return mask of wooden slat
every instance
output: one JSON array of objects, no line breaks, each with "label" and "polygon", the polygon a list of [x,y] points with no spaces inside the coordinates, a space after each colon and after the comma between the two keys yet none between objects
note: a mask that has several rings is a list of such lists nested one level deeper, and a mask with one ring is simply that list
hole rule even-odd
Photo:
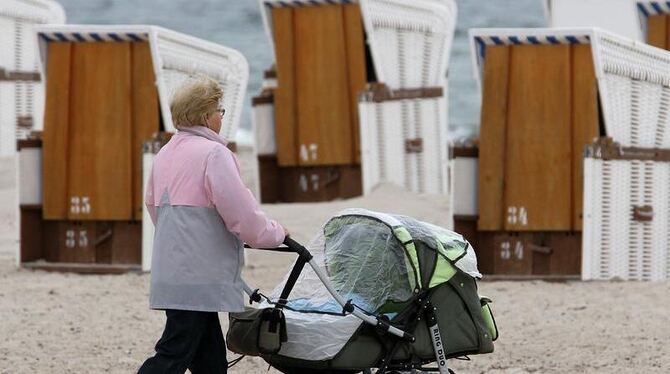
[{"label": "wooden slat", "polygon": [[140,223],[132,222],[115,222],[114,229],[115,236],[114,236],[112,248],[112,264],[134,264],[141,265],[142,259],[142,252],[141,248],[142,238],[142,227]]},{"label": "wooden slat", "polygon": [[258,155],[258,164],[261,202],[264,204],[271,204],[279,202],[281,197],[281,188],[280,188],[285,181],[281,180],[281,175],[276,156],[270,155]]},{"label": "wooden slat", "polygon": [[647,18],[647,43],[658,48],[667,49],[668,45],[667,41],[668,37],[668,17],[665,15],[654,15]]},{"label": "wooden slat", "polygon": [[549,237],[549,246],[552,250],[549,261],[549,274],[554,275],[581,275],[581,265],[582,253],[581,249],[582,235],[579,233],[552,233]]},{"label": "wooden slat", "polygon": [[572,193],[573,199],[572,212],[572,229],[576,231],[582,231],[583,195],[583,155],[585,146],[592,143],[599,135],[598,98],[597,83],[590,45],[573,45],[572,50],[572,137],[573,142],[572,157],[572,174],[573,184]]},{"label": "wooden slat", "polygon": [[571,123],[571,98],[570,45],[522,45],[512,47],[510,58],[509,104],[508,102],[505,167],[505,229],[510,231],[553,230],[569,231],[571,227],[572,156]]},{"label": "wooden slat", "polygon": [[441,87],[404,88],[392,90],[384,83],[374,82],[366,84],[363,100],[367,102],[381,103],[388,101],[430,98],[438,98],[444,96],[444,89]]},{"label": "wooden slat", "polygon": [[43,228],[42,211],[41,207],[33,208],[21,204],[20,209],[20,258],[21,262],[27,262],[41,260],[45,258],[42,239],[43,235]]},{"label": "wooden slat", "polygon": [[60,255],[62,243],[61,244],[60,233],[63,229],[61,228],[64,222],[60,221],[44,220],[42,226],[42,242],[45,260],[48,262],[58,262],[60,259]]},{"label": "wooden slat", "polygon": [[523,282],[532,281],[559,282],[581,281],[581,275],[487,275],[483,279],[484,282],[516,281],[525,281]]},{"label": "wooden slat", "polygon": [[479,161],[478,202],[479,210],[478,229],[482,231],[494,231],[501,230],[503,226],[503,202],[504,180],[505,139],[507,111],[507,100],[509,73],[509,54],[510,48],[506,46],[489,46],[486,50],[487,56],[483,74],[483,90],[479,146]]},{"label": "wooden slat", "polygon": [[360,140],[358,110],[358,94],[365,89],[367,77],[365,58],[364,34],[360,6],[357,4],[344,5],[344,22],[346,47],[347,65],[349,80],[349,99],[350,103],[349,108],[351,114],[352,128],[353,156],[355,164],[360,164]]},{"label": "wooden slat", "polygon": [[68,213],[67,194],[67,169],[70,81],[70,71],[72,43],[48,43],[49,56],[46,67],[46,90],[43,139],[43,202],[44,206],[43,215],[45,219],[65,219]]},{"label": "wooden slat", "polygon": [[350,198],[362,195],[361,170],[359,165],[339,165],[334,166],[288,167],[279,169],[277,173],[282,182],[280,188],[278,200],[281,202],[308,202],[329,201],[339,198]]},{"label": "wooden slat", "polygon": [[476,247],[472,247],[476,249],[477,265],[479,270],[482,274],[486,274],[487,276],[495,273],[495,259],[496,253],[495,246],[496,248],[495,238],[497,233],[493,231],[479,231],[475,228]]},{"label": "wooden slat", "polygon": [[293,166],[298,165],[297,125],[296,112],[295,83],[294,48],[294,7],[281,7],[272,9],[272,18],[273,24],[278,86],[274,91],[275,107],[275,129],[278,161],[280,166]]},{"label": "wooden slat", "polygon": [[142,223],[138,222],[110,221],[98,221],[96,225],[96,262],[108,264],[141,264]]},{"label": "wooden slat", "polygon": [[31,71],[8,71],[4,68],[0,67],[0,82],[12,81],[25,82],[40,82],[40,73]]},{"label": "wooden slat", "polygon": [[82,220],[128,220],[132,218],[131,116],[131,72],[130,43],[78,43],[73,46],[72,83],[70,110],[69,187],[69,199],[88,197],[88,205],[80,199],[79,212],[70,209],[68,218]]},{"label": "wooden slat", "polygon": [[353,162],[353,150],[349,91],[342,5],[317,6],[299,7],[294,9],[295,61],[295,76],[298,127],[299,165],[328,165],[349,164]]},{"label": "wooden slat", "polygon": [[132,44],[131,56],[132,60],[132,145],[131,153],[133,194],[133,215],[135,220],[141,220],[143,203],[142,156],[142,146],[144,142],[150,140],[153,134],[159,131],[159,120],[158,97],[149,44],[145,42],[137,42]]}]

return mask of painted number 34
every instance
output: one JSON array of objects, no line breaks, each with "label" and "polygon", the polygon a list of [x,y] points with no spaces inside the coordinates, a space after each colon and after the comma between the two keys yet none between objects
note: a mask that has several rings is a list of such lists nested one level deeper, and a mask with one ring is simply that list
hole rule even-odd
[{"label": "painted number 34", "polygon": [[522,242],[518,241],[511,243],[509,241],[501,242],[500,249],[500,257],[504,260],[508,260],[513,259],[522,260],[524,255],[524,246]]},{"label": "painted number 34", "polygon": [[528,226],[528,215],[527,211],[525,207],[516,207],[512,206],[508,208],[508,213],[507,220],[508,224],[513,225]]}]

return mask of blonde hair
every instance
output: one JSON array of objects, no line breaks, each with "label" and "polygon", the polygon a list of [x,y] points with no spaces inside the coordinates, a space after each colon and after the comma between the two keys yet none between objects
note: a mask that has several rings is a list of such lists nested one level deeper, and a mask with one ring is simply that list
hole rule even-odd
[{"label": "blonde hair", "polygon": [[173,96],[170,104],[170,108],[174,125],[178,128],[188,127],[205,124],[209,115],[216,110],[223,96],[223,92],[218,83],[213,79],[206,76],[200,76],[188,80],[180,86]]}]

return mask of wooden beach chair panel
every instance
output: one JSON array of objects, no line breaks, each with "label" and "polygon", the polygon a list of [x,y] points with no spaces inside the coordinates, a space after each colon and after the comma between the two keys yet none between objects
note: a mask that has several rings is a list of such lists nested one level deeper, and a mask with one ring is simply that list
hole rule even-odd
[{"label": "wooden beach chair panel", "polygon": [[47,257],[43,249],[44,242],[43,239],[43,219],[41,206],[37,205],[25,205],[21,204],[19,207],[19,219],[20,225],[19,229],[20,251],[20,258],[22,262],[36,261]]},{"label": "wooden beach chair panel", "polygon": [[131,52],[130,43],[78,43],[73,46],[69,161],[68,196],[71,207],[68,218],[82,220],[128,220],[132,219],[131,114]]},{"label": "wooden beach chair panel", "polygon": [[132,77],[132,140],[131,147],[133,195],[133,218],[141,221],[143,206],[142,167],[142,147],[144,142],[150,140],[154,133],[159,132],[159,112],[158,93],[155,83],[155,78],[149,43],[145,42],[136,42],[131,45]]},{"label": "wooden beach chair panel", "polygon": [[74,263],[96,263],[95,238],[95,223],[89,222],[52,221],[44,226],[44,242],[47,258],[52,258],[55,262]]},{"label": "wooden beach chair panel", "polygon": [[114,222],[114,232],[115,234],[112,243],[111,251],[112,255],[111,260],[111,264],[136,264],[141,263],[141,257],[142,253],[141,248],[141,240],[137,240],[142,237],[142,227],[140,223],[136,222]]},{"label": "wooden beach chair panel", "polygon": [[356,4],[344,5],[344,22],[346,49],[349,89],[349,110],[351,114],[352,132],[353,156],[355,164],[360,164],[361,156],[358,111],[358,94],[365,89],[367,78],[367,74],[365,60],[365,51],[364,32],[360,7]]},{"label": "wooden beach chair panel", "polygon": [[572,187],[571,158],[572,154],[571,123],[570,45],[521,45],[511,47],[505,166],[505,229],[512,231],[526,231],[539,230],[554,231],[571,229],[572,207],[571,193]]},{"label": "wooden beach chair panel", "polygon": [[533,252],[533,273],[544,275],[579,275],[581,272],[581,247],[582,237],[580,232],[558,232],[550,233],[545,240],[545,245],[550,251],[549,253],[541,251]]},{"label": "wooden beach chair panel", "polygon": [[46,67],[46,92],[43,137],[43,172],[43,218],[48,219],[65,219],[68,214],[67,193],[68,141],[70,74],[72,43],[49,43],[49,56]]},{"label": "wooden beach chair panel", "polygon": [[299,164],[304,166],[315,165],[326,165],[349,164],[353,162],[352,125],[352,113],[350,109],[349,79],[348,75],[344,25],[344,14],[342,5],[317,6],[299,7],[294,9],[295,35],[295,79],[298,130]]},{"label": "wooden beach chair panel", "polygon": [[479,145],[479,173],[478,204],[481,208],[479,210],[478,229],[484,231],[494,231],[503,229],[503,202],[504,180],[505,141],[507,110],[507,97],[510,47],[504,46],[488,46],[486,50],[487,60],[483,74],[483,93]]},{"label": "wooden beach chair panel", "polygon": [[668,32],[669,34],[668,15],[652,15],[647,18],[647,43],[653,46],[664,49],[668,49]]},{"label": "wooden beach chair panel", "polygon": [[111,221],[98,221],[95,228],[96,238],[96,262],[106,264],[136,264],[141,263],[141,232],[142,228],[141,223],[137,222]]},{"label": "wooden beach chair panel", "polygon": [[274,155],[258,155],[258,164],[260,187],[260,199],[263,204],[272,204],[280,201],[282,181],[281,178],[281,170],[278,164],[277,157]]},{"label": "wooden beach chair panel", "polygon": [[493,267],[496,275],[528,275],[532,274],[533,255],[531,248],[533,236],[531,233],[498,233],[493,236]]},{"label": "wooden beach chair panel", "polygon": [[338,166],[320,166],[300,167],[280,168],[279,173],[281,179],[284,183],[279,187],[280,192],[279,201],[286,202],[315,202],[332,200],[338,198],[350,198],[361,195],[362,191],[361,176],[361,171],[360,166],[354,165],[340,165]]},{"label": "wooden beach chair panel", "polygon": [[584,184],[583,171],[583,156],[585,147],[598,137],[599,133],[598,96],[596,76],[592,57],[591,46],[587,44],[572,45],[572,132],[573,136],[572,157],[572,191],[573,201],[572,212],[573,216],[572,229],[576,231],[582,231],[583,207],[583,188]]},{"label": "wooden beach chair panel", "polygon": [[274,39],[276,60],[277,78],[278,85],[274,92],[275,108],[275,129],[278,161],[280,166],[294,166],[298,164],[297,128],[295,88],[294,43],[294,9],[290,7],[280,7],[272,10],[272,19],[274,30]]}]

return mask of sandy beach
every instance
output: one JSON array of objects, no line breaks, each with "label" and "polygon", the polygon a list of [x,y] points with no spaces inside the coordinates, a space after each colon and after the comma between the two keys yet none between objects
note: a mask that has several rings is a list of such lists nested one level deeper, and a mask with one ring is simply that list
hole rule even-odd
[{"label": "sandy beach", "polygon": [[[14,159],[0,159],[0,373],[131,373],[136,371],[146,357],[152,354],[154,344],[163,330],[164,314],[148,309],[149,274],[101,275],[78,275],[26,270],[16,267],[15,252],[17,244],[16,191]],[[451,361],[456,373],[611,373],[616,371],[654,373],[667,373],[670,369],[670,349],[667,345],[670,338],[670,282],[652,283],[630,282],[583,282],[549,283],[540,281],[518,282],[493,282],[481,281],[480,293],[494,299],[493,309],[501,334],[493,354],[471,357],[471,361]],[[446,200],[442,197],[412,195],[392,186],[383,186],[367,197],[327,203],[266,205],[265,210],[288,228],[296,239],[306,241],[331,214],[348,207],[359,207],[405,214],[440,225],[447,225]],[[293,256],[251,250],[244,273],[247,282],[269,292],[280,281],[293,261]],[[267,373],[268,365],[258,358],[244,358],[230,373]],[[253,181],[252,169],[244,166],[252,164],[249,159],[242,159],[247,181]],[[220,317],[224,331],[227,327],[227,315],[221,313]],[[237,356],[229,352],[228,360]]]}]

